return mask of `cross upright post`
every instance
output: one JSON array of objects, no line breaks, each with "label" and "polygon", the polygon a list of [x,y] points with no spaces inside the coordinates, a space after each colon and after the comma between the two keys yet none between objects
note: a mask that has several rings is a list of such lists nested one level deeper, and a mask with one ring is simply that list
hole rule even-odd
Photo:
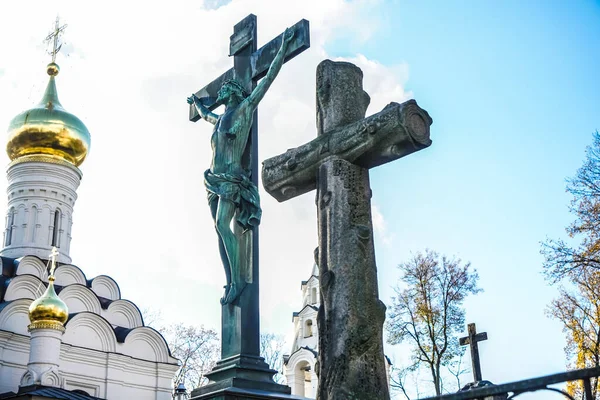
[{"label": "cross upright post", "polygon": [[[256,16],[251,14],[234,26],[234,31],[230,38],[229,56],[233,58],[233,67],[194,94],[188,101],[190,105],[189,118],[194,123],[202,117],[215,124],[213,135],[213,163],[210,170],[205,173],[205,183],[209,191],[214,190],[219,198],[218,208],[210,204],[219,237],[221,259],[224,264],[228,281],[222,303],[221,359],[207,376],[212,384],[192,391],[192,399],[229,399],[232,392],[237,394],[235,399],[246,399],[242,394],[243,390],[260,390],[284,396],[291,391],[287,386],[274,383],[272,377],[277,371],[272,370],[260,355],[259,294],[259,248],[258,223],[260,219],[260,209],[257,192],[251,189],[258,184],[258,116],[256,106],[264,94],[258,82],[262,78],[271,83],[278,71],[271,72],[271,65],[280,65],[310,47],[308,21],[301,20],[288,30],[292,35],[282,34],[257,50],[257,29]],[[235,220],[233,234],[235,242],[233,247],[229,236],[220,235],[224,224],[219,225],[219,216],[222,201],[226,207],[235,204]],[[247,201],[247,193],[255,195],[253,206],[258,208],[253,215],[256,223],[246,230],[238,225],[245,212],[240,202],[240,197]],[[225,153],[239,151],[236,140],[248,133],[247,142],[239,142],[242,150],[238,171],[223,170],[224,166],[231,165],[224,161]],[[238,103],[223,103],[224,95],[231,102],[232,90],[245,98]],[[221,104],[234,110],[221,116],[211,113]],[[251,110],[251,104],[254,108],[251,125],[245,130],[240,127],[249,119],[244,110]],[[230,197],[233,190],[238,190],[238,199]],[[238,249],[232,256],[230,249]],[[270,396],[274,399],[285,398]]]},{"label": "cross upright post", "polygon": [[482,380],[482,375],[479,355],[478,346],[478,342],[488,340],[487,332],[477,333],[475,323],[469,323],[468,326],[468,336],[459,339],[461,347],[469,344],[472,363],[473,374],[475,382],[478,382]]}]

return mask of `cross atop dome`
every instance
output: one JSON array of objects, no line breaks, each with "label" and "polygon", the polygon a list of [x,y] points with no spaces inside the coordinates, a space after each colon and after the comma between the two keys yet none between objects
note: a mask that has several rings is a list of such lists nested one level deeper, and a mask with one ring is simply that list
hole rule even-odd
[{"label": "cross atop dome", "polygon": [[51,63],[55,63],[56,57],[62,46],[62,43],[59,44],[59,38],[64,32],[67,26],[66,24],[60,26],[60,21],[58,15],[55,22],[55,27],[53,31],[43,40],[49,44],[52,42],[53,46],[52,49],[47,52],[51,55],[52,59]]}]

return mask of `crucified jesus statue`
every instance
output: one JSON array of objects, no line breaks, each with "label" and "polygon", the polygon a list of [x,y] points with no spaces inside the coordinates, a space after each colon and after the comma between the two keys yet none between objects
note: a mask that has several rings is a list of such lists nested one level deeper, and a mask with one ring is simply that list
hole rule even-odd
[{"label": "crucified jesus statue", "polygon": [[202,118],[214,125],[211,142],[213,152],[211,166],[204,174],[206,188],[208,192],[208,200],[218,236],[220,256],[224,267],[227,283],[221,304],[230,304],[236,300],[246,285],[240,266],[240,241],[230,226],[234,216],[238,225],[245,231],[250,230],[259,225],[261,216],[260,202],[257,186],[251,181],[249,157],[249,136],[253,121],[253,114],[268,89],[281,69],[288,46],[294,36],[294,30],[287,28],[284,34],[282,44],[266,75],[251,93],[246,93],[242,84],[233,79],[225,81],[218,92],[217,103],[225,105],[225,111],[221,116],[210,111],[203,103],[203,98],[199,98],[194,94],[187,99],[189,104],[193,104]]}]

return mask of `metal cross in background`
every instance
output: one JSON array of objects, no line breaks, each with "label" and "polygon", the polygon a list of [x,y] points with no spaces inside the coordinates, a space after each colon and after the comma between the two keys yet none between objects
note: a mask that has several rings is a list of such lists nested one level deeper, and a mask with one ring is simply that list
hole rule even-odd
[{"label": "metal cross in background", "polygon": [[470,345],[471,358],[472,362],[472,368],[475,382],[482,380],[482,376],[479,355],[478,346],[478,342],[488,340],[487,332],[477,333],[475,323],[469,323],[468,326],[468,336],[460,338],[460,346]]},{"label": "metal cross in background", "polygon": [[60,25],[59,17],[57,16],[54,30],[45,38],[45,42],[50,43],[52,40],[53,44],[52,50],[47,52],[52,56],[52,63],[54,63],[56,58],[57,53],[58,53],[63,45],[58,43],[59,37],[64,31],[68,25],[65,24],[61,26]]}]

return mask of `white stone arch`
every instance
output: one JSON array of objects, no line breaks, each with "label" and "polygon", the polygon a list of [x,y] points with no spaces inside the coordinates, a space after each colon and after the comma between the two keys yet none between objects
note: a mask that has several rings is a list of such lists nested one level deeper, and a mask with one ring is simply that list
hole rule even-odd
[{"label": "white stone arch", "polygon": [[286,365],[286,376],[287,384],[291,387],[293,395],[309,397],[315,398],[316,394],[316,390],[318,383],[314,368],[316,360],[314,353],[305,348],[300,348],[290,356]]},{"label": "white stone arch", "polygon": [[43,281],[47,282],[47,270],[46,266],[43,261],[39,258],[35,256],[24,256],[17,261],[18,263],[16,275],[23,275],[27,274],[36,276]]},{"label": "white stone arch", "polygon": [[27,274],[17,276],[11,279],[6,290],[4,297],[4,301],[11,301],[21,299],[28,299],[33,300],[39,298],[44,292],[47,286],[36,276]]},{"label": "white stone arch", "polygon": [[13,245],[22,245],[25,241],[27,222],[28,212],[25,204],[20,202],[15,208],[15,216],[13,225],[17,231],[13,235]]},{"label": "white stone arch", "polygon": [[2,330],[24,335],[29,336],[27,328],[30,323],[28,310],[32,300],[30,299],[18,299],[7,304],[0,311],[0,330]]},{"label": "white stone arch", "polygon": [[69,344],[85,348],[99,350],[105,352],[116,352],[116,337],[112,327],[107,320],[96,314],[88,312],[82,312],[77,314],[65,324],[66,331],[63,337],[63,342]]},{"label": "white stone arch", "polygon": [[123,354],[145,360],[164,363],[172,363],[177,361],[171,357],[166,340],[157,331],[149,327],[138,327],[128,333],[123,344]]},{"label": "white stone arch", "polygon": [[305,338],[312,337],[314,334],[315,326],[312,318],[306,318],[303,322],[303,337]]},{"label": "white stone arch", "polygon": [[80,284],[73,284],[62,288],[58,294],[61,299],[66,303],[70,313],[72,314],[87,311],[95,314],[100,315],[102,310],[100,301],[95,293],[85,286]]},{"label": "white stone arch", "polygon": [[91,289],[100,297],[106,298],[110,300],[119,300],[121,297],[120,290],[118,284],[110,277],[106,275],[99,275],[92,280],[91,285]]},{"label": "white stone arch", "polygon": [[61,240],[62,222],[64,213],[60,207],[56,207],[51,214],[51,223],[52,229],[51,234],[50,241],[49,245],[59,248],[61,247]]},{"label": "white stone arch", "polygon": [[118,326],[128,328],[135,328],[143,326],[143,321],[141,313],[139,309],[135,304],[128,300],[121,299],[111,302],[107,309],[103,311],[103,316],[114,326]]},{"label": "white stone arch", "polygon": [[80,284],[85,286],[87,284],[87,280],[85,275],[79,267],[69,264],[59,266],[56,270],[55,275],[56,280],[55,284],[59,286],[66,286],[74,284]]}]

